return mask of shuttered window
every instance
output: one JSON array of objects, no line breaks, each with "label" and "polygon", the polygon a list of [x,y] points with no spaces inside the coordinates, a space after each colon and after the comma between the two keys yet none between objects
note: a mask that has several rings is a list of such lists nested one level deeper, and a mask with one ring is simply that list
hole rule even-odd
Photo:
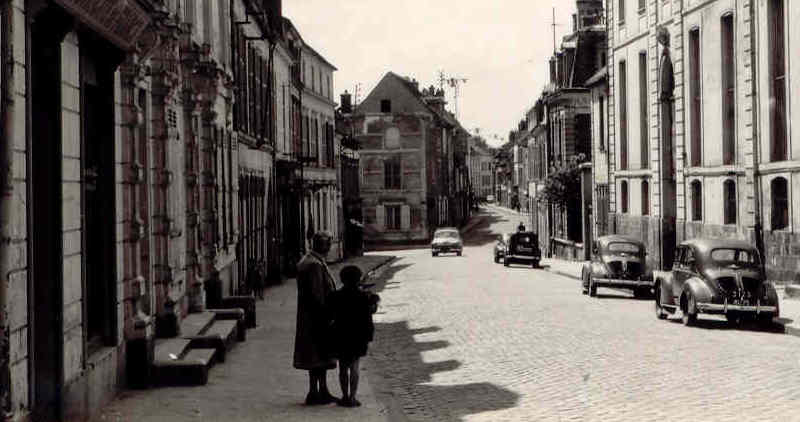
[{"label": "shuttered window", "polygon": [[690,138],[691,148],[691,165],[696,167],[701,165],[701,125],[702,127],[701,114],[702,101],[701,94],[701,90],[700,37],[700,32],[698,28],[689,32],[689,67],[690,89],[690,128],[691,134]]},{"label": "shuttered window", "polygon": [[641,168],[645,169],[649,168],[650,152],[649,144],[648,117],[648,100],[647,53],[642,51],[639,55],[639,92],[640,114],[640,152]]},{"label": "shuttered window", "polygon": [[722,102],[723,100],[722,110],[723,146],[722,144],[723,160],[723,164],[729,165],[734,163],[735,145],[735,127],[736,123],[735,102],[735,55],[734,32],[734,22],[733,15],[722,16],[721,23],[722,51]]},{"label": "shuttered window", "polygon": [[769,47],[770,62],[769,67],[770,95],[771,97],[770,112],[771,140],[770,157],[771,161],[783,161],[788,159],[786,105],[785,45],[784,0],[770,0],[769,7]]},{"label": "shuttered window", "polygon": [[628,130],[627,107],[627,81],[626,62],[623,61],[619,63],[619,77],[618,81],[619,85],[619,110],[620,116],[619,120],[620,124],[620,155],[619,166],[621,170],[628,170]]}]

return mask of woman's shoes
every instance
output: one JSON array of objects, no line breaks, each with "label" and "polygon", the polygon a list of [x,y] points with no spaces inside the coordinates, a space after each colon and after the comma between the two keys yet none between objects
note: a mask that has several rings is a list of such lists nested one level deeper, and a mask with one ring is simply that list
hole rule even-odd
[{"label": "woman's shoes", "polygon": [[338,403],[340,400],[334,396],[327,392],[323,393],[314,393],[308,392],[305,402],[306,405],[325,405],[336,402]]},{"label": "woman's shoes", "polygon": [[354,398],[349,397],[345,397],[343,398],[338,400],[337,403],[339,406],[346,407],[356,407],[361,406],[361,402]]}]

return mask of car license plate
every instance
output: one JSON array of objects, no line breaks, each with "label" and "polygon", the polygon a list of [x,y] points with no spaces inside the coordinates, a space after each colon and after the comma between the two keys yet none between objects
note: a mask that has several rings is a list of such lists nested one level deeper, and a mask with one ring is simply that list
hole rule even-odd
[{"label": "car license plate", "polygon": [[519,247],[519,251],[522,252],[532,252],[532,248],[528,247]]}]

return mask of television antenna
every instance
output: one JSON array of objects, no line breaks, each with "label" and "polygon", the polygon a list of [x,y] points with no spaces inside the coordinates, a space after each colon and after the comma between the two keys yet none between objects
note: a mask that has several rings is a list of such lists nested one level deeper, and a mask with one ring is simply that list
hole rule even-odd
[{"label": "television antenna", "polygon": [[439,81],[440,87],[443,91],[445,83],[454,90],[454,102],[455,114],[457,121],[460,117],[459,112],[458,102],[460,94],[460,85],[465,83],[469,80],[466,78],[454,76],[446,76],[444,72],[441,69],[439,72]]}]

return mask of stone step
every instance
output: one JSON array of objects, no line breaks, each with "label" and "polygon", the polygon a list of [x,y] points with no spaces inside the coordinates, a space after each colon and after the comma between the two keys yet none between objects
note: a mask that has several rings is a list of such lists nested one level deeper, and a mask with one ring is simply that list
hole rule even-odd
[{"label": "stone step", "polygon": [[800,284],[790,284],[785,286],[785,297],[787,298],[796,299],[800,299]]},{"label": "stone step", "polygon": [[185,338],[199,335],[207,329],[211,325],[212,325],[217,315],[213,312],[204,311],[206,312],[199,312],[188,314],[183,320],[180,325],[180,331],[181,335],[180,337]]},{"label": "stone step", "polygon": [[213,320],[204,329],[198,332],[182,331],[181,338],[190,341],[191,348],[212,348],[217,351],[216,358],[218,362],[224,362],[227,352],[237,340],[238,334],[239,320]]},{"label": "stone step", "polygon": [[157,384],[162,385],[206,385],[208,378],[208,371],[215,361],[216,348],[191,348],[191,340],[176,338],[156,339],[153,367],[154,378]]}]

